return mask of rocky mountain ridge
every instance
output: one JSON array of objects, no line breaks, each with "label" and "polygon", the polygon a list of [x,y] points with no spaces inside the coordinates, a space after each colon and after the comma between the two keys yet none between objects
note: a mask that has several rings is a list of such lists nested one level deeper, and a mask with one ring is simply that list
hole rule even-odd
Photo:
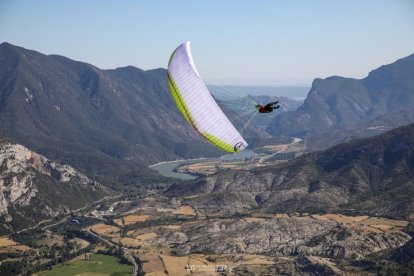
[{"label": "rocky mountain ridge", "polygon": [[378,233],[367,235],[343,227],[332,221],[327,220],[323,221],[314,220],[309,218],[276,218],[267,220],[253,222],[211,219],[206,221],[200,225],[184,227],[183,234],[179,233],[165,237],[161,236],[151,242],[160,243],[163,239],[182,244],[179,248],[181,254],[212,252],[219,254],[260,254],[270,256],[282,256],[309,255],[332,258],[361,258],[369,254],[387,249],[400,247],[411,240],[411,236],[403,232]]},{"label": "rocky mountain ridge", "polygon": [[227,170],[189,183],[171,186],[165,194],[171,197],[186,197],[185,202],[193,207],[201,213],[210,213],[231,214],[242,213],[248,210],[259,210],[263,212],[280,212],[284,213],[295,212],[308,212],[312,213],[336,211],[402,218],[410,220],[414,219],[413,205],[414,185],[414,123],[375,137],[358,140],[337,146],[325,151],[305,155],[284,163],[275,165],[271,164],[249,170]]},{"label": "rocky mountain ridge", "polygon": [[68,165],[63,165],[50,161],[43,156],[32,151],[21,145],[12,142],[6,139],[0,139],[0,218],[4,224],[1,230],[12,229],[16,229],[34,224],[42,219],[53,217],[63,213],[67,213],[72,209],[77,209],[108,194],[109,190],[95,181],[91,180]]},{"label": "rocky mountain ridge", "polygon": [[[278,96],[269,96],[265,95],[238,97],[231,94],[223,96],[215,96],[219,105],[232,122],[239,130],[243,130],[246,126],[246,122],[249,122],[247,126],[252,126],[260,128],[265,133],[268,135],[265,130],[274,119],[277,116],[287,111],[294,111],[300,106],[301,102],[288,97]],[[254,113],[256,112],[255,105],[259,103],[264,104],[271,102],[275,102],[279,101],[280,108],[271,113],[263,114]],[[246,132],[242,133],[245,137],[253,136],[252,133]],[[261,134],[253,133],[254,135],[258,136]],[[240,124],[236,119],[241,119]]]},{"label": "rocky mountain ridge", "polygon": [[[303,104],[295,111],[284,113],[274,119],[267,129],[273,135],[282,135],[304,137],[311,135],[318,135],[323,138],[324,134],[332,129],[340,129],[349,134],[364,129],[377,118],[383,117],[389,114],[409,110],[406,114],[409,118],[409,123],[414,122],[412,114],[414,103],[414,55],[410,55],[395,62],[378,68],[370,72],[367,77],[361,80],[336,76],[329,77],[325,79],[315,79],[309,92]],[[407,123],[406,118],[400,122],[396,116],[394,128]],[[327,146],[334,146],[329,140],[324,140]],[[345,141],[346,137],[340,141],[335,144]],[[366,133],[365,137],[371,134]]]}]

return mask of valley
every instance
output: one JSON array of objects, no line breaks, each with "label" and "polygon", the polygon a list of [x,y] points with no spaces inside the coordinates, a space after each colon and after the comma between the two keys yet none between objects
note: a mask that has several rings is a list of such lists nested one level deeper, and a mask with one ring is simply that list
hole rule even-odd
[{"label": "valley", "polygon": [[[409,225],[409,221],[360,215],[354,216],[335,213],[318,214],[302,213],[264,213],[257,210],[235,215],[201,214],[178,198],[170,198],[160,195],[151,195],[139,200],[123,198],[109,199],[92,208],[75,212],[56,223],[50,223],[23,233],[0,238],[0,252],[19,258],[10,257],[2,262],[20,262],[22,257],[35,267],[57,259],[56,266],[50,272],[56,273],[72,266],[72,262],[78,262],[77,267],[86,267],[87,255],[108,254],[124,258],[136,266],[135,270],[132,265],[126,271],[134,271],[148,275],[220,275],[224,273],[247,275],[251,273],[298,273],[306,271],[306,267],[339,274],[349,272],[342,267],[343,260],[352,259],[363,259],[376,252],[391,250],[403,246],[412,239],[405,231]],[[360,268],[355,267],[355,276]],[[58,275],[41,273],[37,275]],[[29,239],[30,246],[24,245]]]},{"label": "valley", "polygon": [[[414,199],[414,131],[412,102],[414,59],[412,55],[374,70],[361,80],[339,77],[315,79],[304,102],[273,94],[259,95],[265,88],[245,87],[242,99],[223,98],[223,91],[230,87],[215,87],[217,101],[225,113],[249,144],[249,148],[234,155],[226,155],[203,140],[179,113],[169,91],[165,69],[145,70],[130,66],[106,70],[57,55],[46,55],[3,42],[0,46],[0,221],[0,274],[70,275],[72,268],[76,273],[154,275],[335,275],[408,274],[414,270]],[[249,125],[239,116],[243,111],[239,101],[258,102],[280,101],[280,110],[251,120]]]},{"label": "valley", "polygon": [[263,166],[270,163],[280,163],[299,156],[303,154],[306,150],[303,140],[298,138],[293,138],[284,143],[275,143],[256,148],[255,151],[251,150],[245,150],[239,153],[229,155],[225,155],[219,158],[206,158],[195,160],[185,160],[162,163],[162,164],[151,165],[150,168],[157,170],[163,176],[176,178],[184,180],[193,180],[200,176],[205,176],[213,174],[226,169],[243,169],[245,170]]},{"label": "valley", "polygon": [[[381,209],[386,201],[366,207],[367,196],[360,192],[355,197],[347,191],[346,185],[357,185],[344,180],[340,186],[342,190],[326,185],[314,186],[312,178],[317,170],[321,181],[355,166],[349,165],[369,157],[373,172],[376,166],[382,166],[385,180],[378,178],[368,185],[381,185],[389,176],[396,180],[389,189],[398,191],[400,184],[408,192],[410,185],[412,140],[414,125],[409,125],[378,136],[341,145],[324,152],[303,154],[305,150],[303,141],[296,138],[284,143],[277,143],[257,148],[257,154],[241,160],[192,160],[191,164],[180,166],[177,171],[199,175],[198,179],[177,182],[164,189],[148,189],[138,196],[134,194],[114,194],[108,190],[109,195],[83,207],[63,212],[50,219],[46,219],[35,225],[1,237],[0,241],[1,261],[0,272],[11,268],[32,273],[40,271],[63,271],[77,267],[78,271],[92,272],[90,262],[108,263],[108,271],[115,271],[112,265],[114,261],[120,265],[119,269],[137,275],[205,275],[300,274],[324,273],[356,275],[373,272],[365,264],[369,263],[391,272],[409,270],[411,266],[399,263],[407,257],[405,252],[412,247],[413,224],[409,191],[407,199],[394,196],[393,203],[403,207],[393,213],[391,208]],[[35,157],[43,162],[36,162],[23,156],[37,156],[33,153],[20,155],[27,150],[6,142],[6,149],[18,147],[19,151],[7,151],[8,162],[14,162],[12,168],[30,166],[52,176],[43,164],[52,164],[41,156]],[[299,192],[307,202],[296,203],[291,195]],[[318,201],[312,202],[315,193],[320,193]],[[287,187],[285,182],[307,179],[303,182],[292,182]],[[364,188],[363,180],[353,181]],[[317,209],[318,204],[327,204],[324,208]],[[334,196],[337,202],[333,203],[328,196]],[[392,149],[392,159],[388,154]],[[311,195],[304,197],[305,191]],[[405,254],[403,259],[397,254]],[[9,158],[15,155],[20,158]]]}]

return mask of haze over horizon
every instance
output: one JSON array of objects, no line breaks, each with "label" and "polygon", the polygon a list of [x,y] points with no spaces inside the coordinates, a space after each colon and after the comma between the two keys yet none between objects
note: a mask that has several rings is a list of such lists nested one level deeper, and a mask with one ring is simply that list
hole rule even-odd
[{"label": "haze over horizon", "polygon": [[363,78],[373,69],[414,53],[414,2],[402,0],[396,1],[345,1],[339,2],[321,1],[263,1],[261,6],[249,1],[208,1],[139,1],[112,2],[90,1],[19,1],[0,0],[0,42],[6,42],[47,54],[57,54],[107,69],[131,65],[143,69],[165,68],[172,51],[182,42],[190,40],[196,65],[207,83],[223,85],[276,86],[309,86],[314,78],[324,78],[334,75],[356,78]]}]

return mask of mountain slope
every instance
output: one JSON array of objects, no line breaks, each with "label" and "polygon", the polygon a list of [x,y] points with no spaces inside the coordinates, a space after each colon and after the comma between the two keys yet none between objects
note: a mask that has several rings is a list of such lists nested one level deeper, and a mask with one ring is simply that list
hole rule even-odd
[{"label": "mountain slope", "polygon": [[[414,55],[412,55],[401,59],[391,64],[382,66],[377,69],[370,72],[368,76],[361,80],[339,77],[335,76],[324,79],[316,79],[314,80],[310,91],[303,105],[296,111],[284,113],[277,117],[268,128],[269,132],[274,135],[290,135],[305,136],[308,132],[317,133],[327,130],[333,127],[344,129],[359,127],[363,127],[370,121],[379,116],[382,116],[392,112],[399,112],[405,109],[414,109],[414,81],[413,77],[414,71]],[[410,121],[413,122],[413,116]]]},{"label": "mountain slope", "polygon": [[66,165],[61,165],[50,161],[43,156],[31,151],[20,145],[3,138],[0,138],[0,214],[1,226],[0,231],[17,230],[34,224],[44,219],[50,218],[63,213],[67,213],[72,209],[76,209],[84,206],[89,203],[98,200],[110,192],[97,182],[91,180],[84,175],[76,171],[73,167]]},{"label": "mountain slope", "polygon": [[183,185],[174,185],[167,192],[168,196],[199,195],[186,199],[186,202],[202,212],[239,213],[247,209],[260,209],[267,212],[321,212],[338,211],[354,213],[389,216],[407,219],[414,219],[414,150],[414,123],[372,138],[362,139],[339,145],[323,152],[308,154],[279,165],[268,165],[247,171],[241,170],[229,170]]},{"label": "mountain slope", "polygon": [[145,71],[132,67],[119,68],[114,70],[101,70],[91,65],[54,55],[48,56],[3,42],[0,46],[0,133],[52,159],[68,163],[106,183],[117,185],[121,183],[141,183],[156,182],[161,180],[157,173],[146,168],[148,165],[161,161],[205,156],[220,155],[219,151],[205,142],[185,121],[174,104],[167,84],[166,69],[160,69]]},{"label": "mountain slope", "polygon": [[306,138],[307,148],[313,151],[326,149],[335,145],[356,139],[374,136],[404,125],[411,124],[414,120],[414,109],[404,109],[397,112],[391,112],[385,115],[381,115],[366,123],[363,126],[354,128],[344,128],[340,126],[336,126],[320,132],[318,133],[310,133]]},{"label": "mountain slope", "polygon": [[[248,125],[260,128],[264,131],[274,118],[284,112],[295,110],[300,106],[300,102],[288,97],[270,96],[263,95],[257,96],[233,97],[228,95],[223,97],[215,96],[219,105],[225,113],[229,115],[229,119],[241,130],[248,120]],[[263,114],[255,113],[255,105],[258,103],[266,104],[270,102],[274,102],[279,100],[279,109],[271,113]],[[250,136],[258,136],[253,129],[253,132],[248,132],[242,134],[247,138]],[[241,124],[238,125],[236,118],[237,119],[241,120]],[[234,116],[230,115],[234,113]]]},{"label": "mountain slope", "polygon": [[278,87],[264,86],[260,87],[254,86],[241,86],[223,85],[225,86],[208,85],[209,90],[216,96],[220,98],[220,95],[227,96],[229,93],[244,96],[250,95],[255,97],[258,96],[263,95],[283,97],[287,97],[297,99],[303,99],[306,95],[309,90],[309,87],[294,86]]}]

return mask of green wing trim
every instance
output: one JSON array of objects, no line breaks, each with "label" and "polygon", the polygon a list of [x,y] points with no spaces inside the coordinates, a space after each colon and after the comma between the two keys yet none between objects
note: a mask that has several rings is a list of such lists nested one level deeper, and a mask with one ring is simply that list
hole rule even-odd
[{"label": "green wing trim", "polygon": [[168,83],[175,102],[178,108],[183,115],[187,122],[191,124],[194,128],[196,128],[195,124],[188,107],[185,102],[174,81],[170,74],[168,72]]},{"label": "green wing trim", "polygon": [[220,139],[214,136],[204,132],[200,134],[205,137],[209,142],[225,151],[232,153],[236,152],[237,150],[237,149],[235,150],[234,146],[228,143],[227,143]]}]

